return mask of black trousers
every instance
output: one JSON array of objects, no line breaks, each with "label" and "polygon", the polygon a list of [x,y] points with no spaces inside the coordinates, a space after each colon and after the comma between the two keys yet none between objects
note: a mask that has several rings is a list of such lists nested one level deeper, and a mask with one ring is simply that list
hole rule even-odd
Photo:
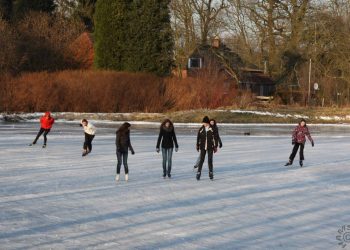
[{"label": "black trousers", "polygon": [[298,151],[298,150],[300,146],[299,156],[300,154],[300,159],[301,161],[304,160],[304,144],[302,143],[295,143],[291,154],[289,158],[290,162],[294,162],[293,161]]},{"label": "black trousers", "polygon": [[45,134],[43,135],[44,137],[44,143],[46,146],[47,140],[47,136],[50,131],[50,129],[48,129],[40,128],[40,129],[34,141],[33,140],[33,144],[36,144],[37,141],[42,134]]},{"label": "black trousers", "polygon": [[117,168],[117,174],[120,174],[120,171],[122,163],[123,163],[124,167],[125,174],[128,174],[129,170],[128,172],[128,162],[127,164],[128,156],[128,152],[118,152],[117,150],[117,161],[118,159]]},{"label": "black trousers", "polygon": [[85,133],[85,139],[83,147],[84,150],[89,150],[91,153],[92,149],[92,140],[94,139],[95,135],[92,135]]},{"label": "black trousers", "polygon": [[200,159],[198,167],[198,172],[201,172],[202,170],[202,169],[205,159],[206,154],[208,153],[208,162],[209,172],[212,173],[213,171],[213,150],[205,150],[201,149],[200,155]]}]

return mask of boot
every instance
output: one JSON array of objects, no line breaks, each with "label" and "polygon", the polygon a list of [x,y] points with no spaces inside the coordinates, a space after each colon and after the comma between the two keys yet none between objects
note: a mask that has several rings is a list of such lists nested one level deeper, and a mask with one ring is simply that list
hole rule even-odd
[{"label": "boot", "polygon": [[199,181],[201,176],[201,172],[197,172],[196,177],[197,181]]},{"label": "boot", "polygon": [[43,144],[42,148],[46,148],[46,144]]},{"label": "boot", "polygon": [[303,167],[303,161],[301,160],[299,161],[300,167]]},{"label": "boot", "polygon": [[120,175],[118,174],[116,174],[115,180],[117,183],[120,179]]},{"label": "boot", "polygon": [[289,160],[285,165],[285,166],[289,166],[293,164],[293,162]]},{"label": "boot", "polygon": [[209,172],[209,176],[210,180],[213,180],[214,176],[213,177],[213,172]]},{"label": "boot", "polygon": [[129,177],[128,179],[128,174],[125,174],[125,181],[128,182],[128,181]]},{"label": "boot", "polygon": [[87,151],[85,149],[82,154],[82,158],[83,157],[87,155]]}]

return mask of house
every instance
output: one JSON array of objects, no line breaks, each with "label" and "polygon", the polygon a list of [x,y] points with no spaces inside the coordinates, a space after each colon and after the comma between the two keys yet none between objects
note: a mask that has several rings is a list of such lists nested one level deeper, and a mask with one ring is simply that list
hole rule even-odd
[{"label": "house", "polygon": [[220,40],[217,36],[213,41],[212,45],[201,45],[196,48],[188,58],[187,71],[187,77],[195,77],[205,73],[222,75],[228,80],[224,81],[233,84],[238,84],[239,88],[242,89],[249,90],[257,96],[270,96],[274,95],[276,83],[266,74],[261,70],[251,68],[247,68],[244,62],[240,56],[234,52],[224,44],[220,42]]}]

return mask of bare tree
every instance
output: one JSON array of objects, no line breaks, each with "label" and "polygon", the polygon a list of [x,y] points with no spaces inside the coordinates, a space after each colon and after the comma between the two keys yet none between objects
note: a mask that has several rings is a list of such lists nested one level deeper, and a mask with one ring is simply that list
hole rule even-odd
[{"label": "bare tree", "polygon": [[229,7],[227,0],[190,0],[193,7],[198,18],[201,33],[200,34],[200,39],[202,44],[207,44],[209,36],[213,30],[213,29],[217,28],[218,22],[220,25],[221,21],[219,18],[221,13]]}]

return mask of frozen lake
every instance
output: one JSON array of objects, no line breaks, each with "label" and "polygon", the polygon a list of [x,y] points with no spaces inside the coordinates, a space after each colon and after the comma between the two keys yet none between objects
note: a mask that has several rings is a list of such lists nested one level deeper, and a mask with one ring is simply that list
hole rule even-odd
[{"label": "frozen lake", "polygon": [[[120,181],[117,185],[114,180],[116,163],[114,125],[100,127],[93,144],[93,152],[85,158],[81,157],[83,134],[80,127],[70,124],[57,124],[49,135],[47,149],[41,149],[42,138],[35,147],[27,147],[36,135],[38,128],[37,123],[0,123],[0,249],[341,249],[335,236],[341,235],[349,242],[345,249],[350,247],[350,236],[337,231],[344,225],[350,225],[350,153],[350,129],[346,126],[311,126],[315,143],[314,149],[308,142],[305,149],[305,167],[283,167],[292,149],[290,131],[294,126],[266,126],[248,125],[220,127],[224,146],[214,157],[214,181],[209,181],[207,165],[204,165],[201,182],[196,181],[192,166],[198,155],[195,149],[195,136],[197,128],[177,128],[180,151],[174,154],[172,180],[162,178],[161,155],[154,152],[158,129],[139,126],[132,132],[132,141],[136,154],[129,156],[129,182]],[[249,130],[253,136],[242,136]]]}]

